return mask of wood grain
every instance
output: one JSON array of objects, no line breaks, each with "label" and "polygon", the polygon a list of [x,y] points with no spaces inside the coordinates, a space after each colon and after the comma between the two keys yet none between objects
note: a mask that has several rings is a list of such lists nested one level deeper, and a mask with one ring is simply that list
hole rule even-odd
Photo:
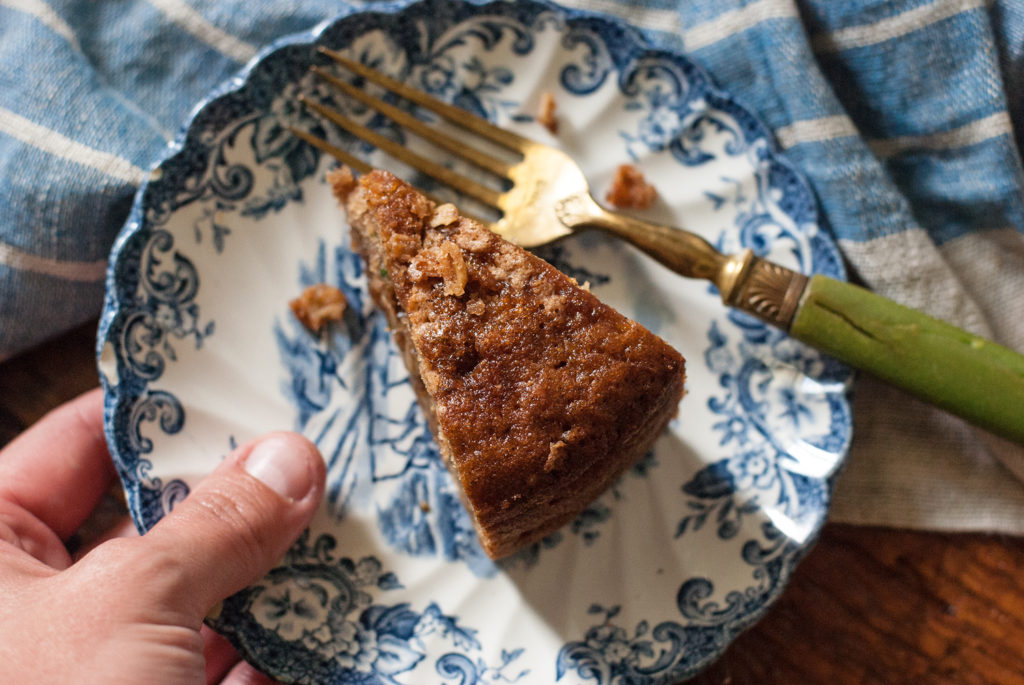
[{"label": "wood grain", "polygon": [[[963,685],[1024,683],[1024,539],[979,535],[953,535],[834,525],[826,526],[818,543],[796,571],[786,591],[762,621],[738,637],[720,660],[690,682],[696,685],[828,684],[857,685],[941,684]],[[98,384],[93,351],[95,323],[78,329],[27,354],[0,364],[0,446],[52,408]]]},{"label": "wood grain", "polygon": [[42,417],[48,411],[83,392],[100,385],[94,352],[97,322],[92,321],[40,346],[0,364],[0,447],[10,441],[16,434]]},{"label": "wood grain", "polygon": [[1024,683],[1024,589],[1020,571],[1024,566],[1024,540],[982,535],[952,535],[833,525],[826,526],[819,542],[797,570],[787,590],[762,622],[736,640],[723,658],[693,682],[701,685],[761,683],[848,683],[890,685],[902,683]]}]

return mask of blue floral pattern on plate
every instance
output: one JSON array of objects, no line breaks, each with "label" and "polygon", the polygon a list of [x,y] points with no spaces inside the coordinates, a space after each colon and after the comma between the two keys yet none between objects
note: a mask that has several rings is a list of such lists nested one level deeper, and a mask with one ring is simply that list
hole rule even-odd
[{"label": "blue floral pattern on plate", "polygon": [[[350,15],[272,46],[203,104],[139,195],[113,253],[99,343],[107,434],[135,522],[144,531],[169,512],[230,448],[272,427],[301,431],[319,446],[327,463],[329,492],[311,527],[266,578],[225,601],[212,623],[254,663],[286,683],[661,683],[685,677],[705,666],[770,606],[824,521],[835,473],[841,466],[851,434],[847,370],[759,322],[722,308],[710,286],[676,277],[630,249],[597,235],[578,235],[539,253],[603,299],[675,344],[688,358],[688,394],[678,418],[648,456],[566,528],[500,564],[485,558],[434,444],[384,320],[371,306],[361,260],[347,247],[347,228],[322,177],[332,163],[287,131],[301,126],[430,187],[431,182],[387,161],[296,103],[300,93],[325,101],[411,147],[423,144],[309,76],[315,45],[329,45],[450,102],[563,148],[578,160],[599,192],[619,163],[634,160],[662,191],[651,216],[695,230],[727,252],[746,247],[804,271],[843,277],[838,251],[822,229],[809,188],[772,146],[767,129],[686,57],[654,48],[642,34],[615,20],[536,2],[474,4],[453,0],[427,1]],[[287,310],[288,299],[316,281],[336,284],[350,302],[344,318],[318,338],[302,328]],[[555,93],[561,125],[557,139],[534,122],[532,113],[544,91]]]}]

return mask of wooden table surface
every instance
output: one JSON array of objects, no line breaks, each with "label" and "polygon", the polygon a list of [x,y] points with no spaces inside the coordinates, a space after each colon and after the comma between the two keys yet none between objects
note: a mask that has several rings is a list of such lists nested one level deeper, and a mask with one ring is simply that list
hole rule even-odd
[{"label": "wooden table surface", "polygon": [[[792,684],[893,684],[1024,683],[1024,539],[979,535],[945,535],[830,524],[794,575],[784,594],[763,620],[740,636],[717,663],[690,682],[701,685]],[[61,402],[98,384],[93,357],[94,323],[0,365],[0,446]]]}]

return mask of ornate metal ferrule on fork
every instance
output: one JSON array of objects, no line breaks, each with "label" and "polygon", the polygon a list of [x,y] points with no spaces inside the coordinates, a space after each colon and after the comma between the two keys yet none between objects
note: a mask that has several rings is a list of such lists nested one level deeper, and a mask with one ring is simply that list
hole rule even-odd
[{"label": "ornate metal ferrule on fork", "polygon": [[596,228],[626,240],[678,273],[688,277],[708,280],[715,284],[725,304],[752,314],[773,325],[788,331],[808,280],[804,275],[758,257],[749,249],[734,255],[723,255],[705,240],[696,234],[611,212],[598,205],[589,194],[581,193],[564,199],[556,204],[555,211],[562,223],[571,228]]}]

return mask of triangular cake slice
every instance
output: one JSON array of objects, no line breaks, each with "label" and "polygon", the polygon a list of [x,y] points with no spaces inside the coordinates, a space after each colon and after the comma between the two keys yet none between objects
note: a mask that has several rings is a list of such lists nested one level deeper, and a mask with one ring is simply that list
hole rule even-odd
[{"label": "triangular cake slice", "polygon": [[347,210],[354,248],[366,259],[370,293],[388,319],[445,462],[461,488],[484,549],[493,558],[501,558],[567,524],[645,453],[676,411],[684,386],[684,358],[666,342],[615,311],[547,262],[502,239],[448,204],[438,206],[389,172],[373,171],[356,181],[346,167],[328,176],[337,196]]}]

